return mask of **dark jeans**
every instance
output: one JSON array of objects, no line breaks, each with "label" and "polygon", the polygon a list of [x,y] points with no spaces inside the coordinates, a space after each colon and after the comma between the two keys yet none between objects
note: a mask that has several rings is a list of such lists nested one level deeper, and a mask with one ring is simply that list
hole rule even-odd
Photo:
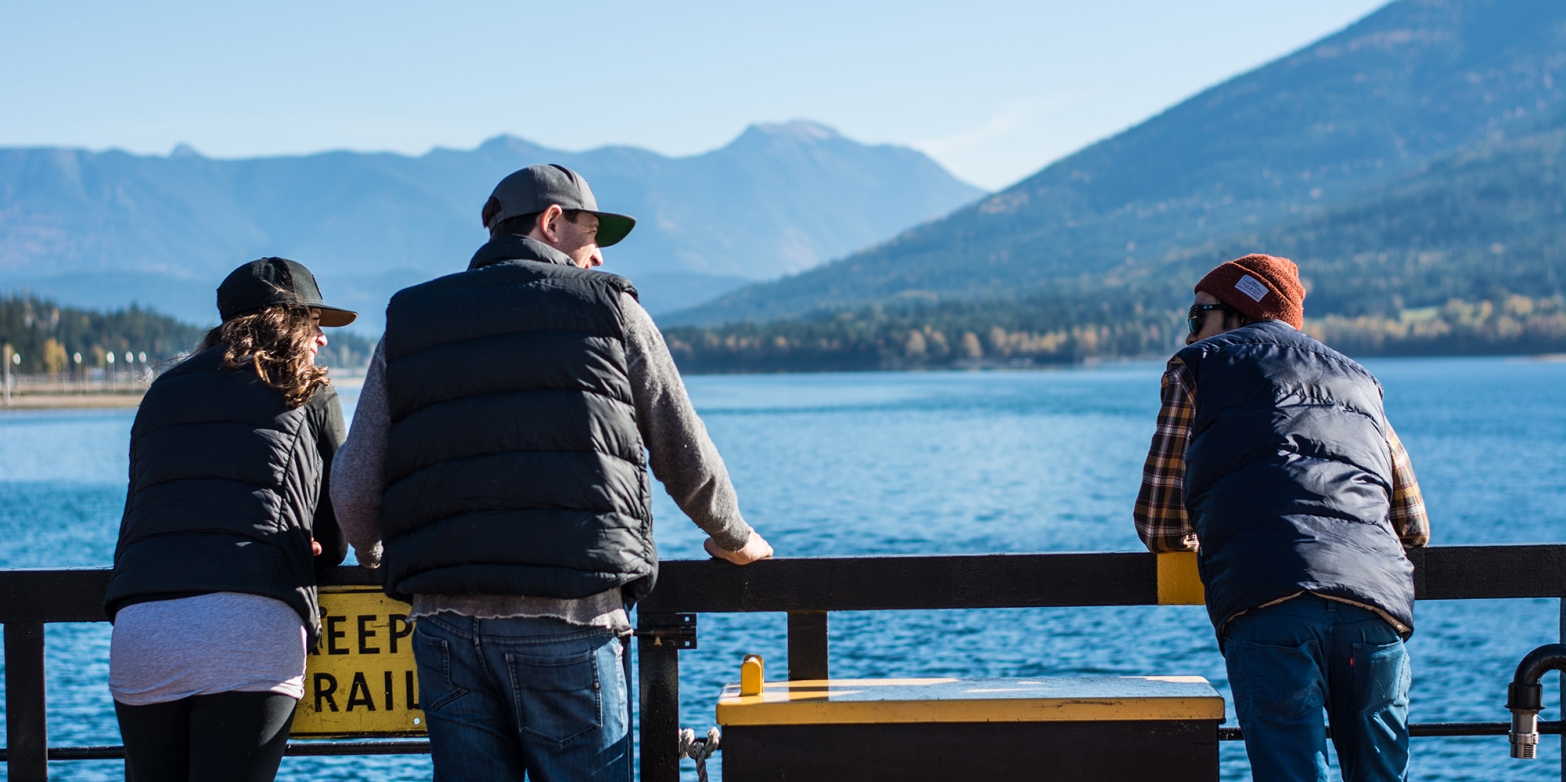
[{"label": "dark jeans", "polygon": [[580,780],[630,782],[631,771],[627,689],[620,640],[608,629],[577,626],[552,618],[475,619],[447,613],[418,619],[412,640],[419,676],[420,703],[426,715],[436,779],[442,782],[486,782],[529,779],[535,782],[574,782]]},{"label": "dark jeans", "polygon": [[1273,606],[1249,611],[1233,619],[1225,629],[1225,658],[1235,704],[1255,782],[1324,782],[1328,779],[1323,709],[1328,716],[1344,782],[1400,782],[1406,778],[1409,763],[1407,723],[1410,665],[1402,640],[1387,622],[1371,610],[1304,594]]},{"label": "dark jeans", "polygon": [[270,782],[275,778],[288,738],[297,700],[285,694],[254,692],[230,692],[192,697],[165,703],[134,706],[114,703],[125,747],[128,777],[137,782]]}]

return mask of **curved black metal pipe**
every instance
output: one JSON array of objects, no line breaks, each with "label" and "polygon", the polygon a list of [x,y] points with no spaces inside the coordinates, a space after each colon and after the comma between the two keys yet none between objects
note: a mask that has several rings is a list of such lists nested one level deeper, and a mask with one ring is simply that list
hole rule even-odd
[{"label": "curved black metal pipe", "polygon": [[[1524,685],[1537,687],[1543,676],[1550,671],[1566,670],[1566,644],[1549,644],[1537,648],[1529,653],[1520,661],[1513,679],[1513,685]],[[1513,708],[1509,703],[1508,708]],[[1539,703],[1535,702],[1535,708]]]},{"label": "curved black metal pipe", "polygon": [[1566,644],[1548,644],[1529,652],[1520,662],[1508,689],[1507,708],[1512,711],[1512,727],[1510,733],[1511,757],[1521,759],[1535,759],[1538,739],[1538,715],[1542,707],[1542,688],[1539,682],[1545,674],[1551,671],[1566,671]]}]

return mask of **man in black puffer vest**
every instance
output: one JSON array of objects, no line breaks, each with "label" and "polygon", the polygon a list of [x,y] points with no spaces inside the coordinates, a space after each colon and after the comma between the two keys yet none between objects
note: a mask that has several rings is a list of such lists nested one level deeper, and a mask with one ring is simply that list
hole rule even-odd
[{"label": "man in black puffer vest", "polygon": [[1403,550],[1428,542],[1428,521],[1408,456],[1383,414],[1381,385],[1362,366],[1302,333],[1304,289],[1291,260],[1252,254],[1219,266],[1197,284],[1186,347],[1171,360],[1163,379],[1163,401],[1135,512],[1138,533],[1152,552],[1195,550],[1210,617],[1217,632],[1255,780],[1327,780],[1325,709],[1345,782],[1404,780],[1408,769],[1407,711],[1410,668],[1403,642],[1413,631],[1413,570]]},{"label": "man in black puffer vest", "polygon": [[382,567],[387,592],[413,602],[414,646],[437,777],[447,780],[631,780],[628,701],[621,640],[631,632],[625,607],[650,592],[657,575],[648,466],[687,515],[707,532],[706,551],[741,566],[771,555],[771,547],[744,522],[722,460],[693,409],[666,346],[627,280],[591,270],[602,263],[601,249],[627,236],[635,220],[599,210],[585,180],[569,169],[552,165],[524,168],[500,182],[481,213],[491,237],[462,272],[400,291],[388,306],[386,334],[372,358],[347,442],[334,460],[332,495],[342,525],[362,564]]}]

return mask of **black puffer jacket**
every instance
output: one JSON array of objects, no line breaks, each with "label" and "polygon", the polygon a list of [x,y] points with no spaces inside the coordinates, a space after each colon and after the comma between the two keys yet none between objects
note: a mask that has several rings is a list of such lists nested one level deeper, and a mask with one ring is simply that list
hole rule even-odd
[{"label": "black puffer jacket", "polygon": [[1194,344],[1177,354],[1190,370],[1195,386],[1195,417],[1186,456],[1185,503],[1201,543],[1199,561],[1212,623],[1219,629],[1237,613],[1304,590],[1379,608],[1407,628],[1413,628],[1413,569],[1390,522],[1392,469],[1380,384],[1359,364],[1283,323],[1265,320]]},{"label": "black puffer jacket", "polygon": [[389,305],[384,345],[391,421],[383,512],[384,578],[391,594],[480,594],[580,598],[618,587],[631,602],[650,591],[656,574],[649,481],[627,370],[622,294],[635,291],[623,278],[573,267],[565,255],[531,239],[510,236],[482,247],[468,270],[398,292]]},{"label": "black puffer jacket", "polygon": [[[318,630],[315,567],[342,562],[347,545],[332,512],[326,482],[331,457],[344,437],[339,398],[329,385],[302,407],[287,409],[281,393],[262,382],[253,370],[221,368],[221,347],[198,353],[158,378],[145,395],[132,428],[129,489],[105,605],[111,619],[120,608],[134,603],[220,592],[241,592],[279,599],[296,609],[314,639]],[[312,535],[324,547],[321,557],[311,556]]]}]

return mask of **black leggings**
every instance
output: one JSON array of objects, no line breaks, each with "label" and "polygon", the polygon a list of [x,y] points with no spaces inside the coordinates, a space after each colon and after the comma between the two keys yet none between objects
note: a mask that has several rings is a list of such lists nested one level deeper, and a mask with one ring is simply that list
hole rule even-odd
[{"label": "black leggings", "polygon": [[114,703],[126,751],[127,776],[134,782],[270,782],[275,778],[289,736],[296,700],[288,695],[262,692],[230,692],[191,697],[171,702],[137,706]]}]

